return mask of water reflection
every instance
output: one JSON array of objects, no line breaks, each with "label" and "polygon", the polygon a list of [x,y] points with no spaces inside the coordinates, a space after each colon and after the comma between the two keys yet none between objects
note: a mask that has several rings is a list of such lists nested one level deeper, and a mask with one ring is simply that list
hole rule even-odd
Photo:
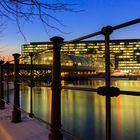
[{"label": "water reflection", "polygon": [[121,96],[114,99],[112,99],[112,127],[113,131],[112,136],[115,140],[121,140],[130,139],[138,140],[140,139],[140,135],[138,133],[139,129],[140,131],[140,127],[139,125],[140,121],[138,120],[140,116],[140,113],[139,108],[140,104],[139,97],[127,96]]},{"label": "water reflection", "polygon": [[89,140],[94,138],[92,137],[96,135],[96,138],[101,139],[101,138],[104,134],[104,126],[105,110],[104,106],[105,102],[104,103],[104,98],[102,97],[97,96],[96,93],[91,94],[90,92],[77,91],[67,90],[69,91],[64,91],[62,94],[62,121],[64,129],[66,129],[74,134],[79,136],[82,138],[87,139],[87,135]]},{"label": "water reflection", "polygon": [[[85,140],[105,140],[105,98],[96,94],[96,93],[74,90],[62,90],[61,96],[62,124],[63,128],[80,137]],[[112,98],[111,109],[112,121],[111,119],[112,131],[112,140],[124,140],[126,139],[131,140],[139,140],[140,138],[139,132],[140,130],[139,120],[140,116],[140,97],[135,96],[131,96],[121,95],[122,96]],[[33,88],[33,110],[34,114],[40,117],[45,120],[50,121],[51,103],[51,94],[50,89],[43,84]],[[123,90],[140,91],[140,81],[121,80],[119,81],[112,81],[111,84]],[[25,110],[30,111],[30,91],[29,87],[23,84],[21,87],[21,105]],[[65,82],[63,80],[63,84],[74,85],[97,88],[97,87],[105,85],[104,81],[100,80],[93,80],[91,81],[87,81]]]}]

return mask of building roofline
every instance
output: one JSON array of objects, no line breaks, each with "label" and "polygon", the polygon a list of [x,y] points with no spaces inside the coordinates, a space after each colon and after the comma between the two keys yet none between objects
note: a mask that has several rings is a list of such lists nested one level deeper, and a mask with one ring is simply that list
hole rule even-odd
[{"label": "building roofline", "polygon": [[[122,42],[136,41],[140,42],[140,38],[136,39],[111,39],[110,42],[119,42],[124,41]],[[43,41],[45,42],[31,42],[28,44],[23,44],[23,46],[26,45],[38,45],[38,44],[42,45],[46,44],[50,44],[52,42],[47,41],[49,42]],[[95,43],[99,42],[103,42],[106,40],[85,40],[83,41],[79,41],[79,42],[84,43],[93,42],[94,43],[95,41]],[[79,43],[77,42],[75,42],[75,43]],[[66,40],[65,42],[67,42]]]}]

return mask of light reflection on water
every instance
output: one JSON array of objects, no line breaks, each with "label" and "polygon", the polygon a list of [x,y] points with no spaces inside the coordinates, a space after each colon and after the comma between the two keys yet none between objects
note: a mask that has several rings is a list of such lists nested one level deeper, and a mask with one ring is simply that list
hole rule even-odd
[{"label": "light reflection on water", "polygon": [[[63,128],[80,137],[84,140],[105,140],[105,97],[97,95],[96,93],[74,90],[62,90],[61,97],[62,124]],[[140,97],[134,96],[130,96],[123,95],[112,98],[111,108],[112,122],[112,140],[139,140],[140,138],[139,131],[140,133],[140,119],[139,121],[140,115]],[[33,87],[33,97],[34,101],[33,105],[34,109],[33,109],[35,114],[45,120],[50,121],[51,102],[50,89],[44,86],[38,87]],[[111,81],[111,85],[118,87],[122,90],[140,91],[140,81],[121,80],[119,81]],[[21,85],[21,105],[25,110],[30,111],[30,88],[27,86]],[[104,86],[105,85],[104,81],[100,80],[94,80],[90,81],[82,81],[66,83],[64,84],[73,85],[77,85],[96,88],[100,86]]]}]

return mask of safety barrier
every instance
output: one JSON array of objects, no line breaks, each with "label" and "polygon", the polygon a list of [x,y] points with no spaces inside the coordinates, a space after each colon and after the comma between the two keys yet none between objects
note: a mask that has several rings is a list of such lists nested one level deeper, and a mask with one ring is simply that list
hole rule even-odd
[{"label": "safety barrier", "polygon": [[[53,47],[50,49],[53,49],[53,56],[52,77],[52,82],[50,86],[52,91],[52,101],[51,108],[52,106],[51,115],[51,122],[49,123],[45,121],[44,121],[33,114],[32,105],[32,89],[34,86],[34,80],[32,74],[33,66],[32,59],[35,54],[31,52],[29,54],[31,61],[30,73],[31,78],[29,83],[31,95],[30,102],[30,109],[29,116],[34,118],[50,126],[50,129],[49,140],[63,140],[63,136],[62,132],[73,138],[78,140],[79,138],[62,129],[61,126],[61,102],[60,98],[61,98],[60,94],[62,89],[81,90],[86,91],[97,92],[100,96],[105,96],[106,100],[106,140],[111,140],[111,97],[115,97],[121,94],[130,95],[140,96],[140,92],[125,91],[121,91],[119,88],[110,86],[110,48],[109,44],[110,40],[110,36],[113,31],[129,26],[135,24],[140,23],[140,18],[137,19],[113,27],[111,26],[107,26],[102,28],[101,31],[90,34],[73,40],[67,42],[63,42],[64,39],[60,37],[54,37],[49,40],[53,43]],[[65,44],[71,43],[78,42],[84,39],[87,39],[91,37],[97,36],[99,35],[104,35],[105,39],[105,81],[106,85],[103,87],[99,87],[98,89],[79,87],[74,87],[62,86],[61,83],[61,70],[60,53],[61,47]],[[25,110],[20,109],[19,94],[19,60],[22,59],[19,54],[13,54],[14,58],[14,100],[12,116],[12,122],[16,122],[16,123],[21,121],[21,112]],[[0,63],[0,109],[4,109],[5,108],[4,103],[5,99],[4,101],[3,82],[4,79],[3,74],[3,65],[7,65],[7,89],[9,80],[8,76],[9,74],[9,62],[5,63],[1,60]],[[9,91],[7,91],[7,101],[5,102],[9,103]],[[39,53],[44,51],[46,50],[41,50],[43,51],[37,52]]]}]

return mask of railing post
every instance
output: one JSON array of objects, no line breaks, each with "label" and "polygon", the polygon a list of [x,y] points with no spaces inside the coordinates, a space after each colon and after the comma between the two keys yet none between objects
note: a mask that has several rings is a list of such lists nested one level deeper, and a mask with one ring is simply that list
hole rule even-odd
[{"label": "railing post", "polygon": [[33,111],[33,105],[32,107],[33,103],[33,100],[32,95],[33,97],[32,92],[32,90],[34,86],[33,77],[33,54],[34,56],[33,52],[30,52],[29,54],[31,62],[30,65],[30,84],[29,82],[30,90],[30,111],[29,116],[32,117],[34,116]]},{"label": "railing post", "polygon": [[51,131],[49,135],[49,140],[63,140],[63,136],[60,130],[61,128],[61,94],[60,96],[61,90],[61,78],[60,73],[61,75],[60,67],[61,69],[60,58],[60,54],[61,44],[62,44],[64,39],[60,37],[54,37],[50,39],[52,41],[53,45],[53,60],[52,77],[52,86],[51,84],[52,92],[52,103],[51,107],[52,105],[51,116],[51,127],[50,131]]},{"label": "railing post", "polygon": [[20,102],[19,89],[19,58],[20,54],[16,53],[12,55],[14,56],[14,103],[12,115],[12,122],[19,123],[17,122],[21,122],[21,111],[19,110],[20,106]]},{"label": "railing post", "polygon": [[[109,92],[110,86],[110,50],[109,45],[110,39],[110,35],[113,31],[111,26],[107,26],[102,28],[102,33],[105,37],[105,74],[106,88],[108,91]],[[109,93],[106,95],[106,140],[111,140],[111,98],[109,94]]]},{"label": "railing post", "polygon": [[0,60],[0,109],[5,109],[4,96],[4,90],[3,79],[4,81],[3,74],[4,76],[3,71],[3,67],[4,61],[2,60]]},{"label": "railing post", "polygon": [[7,82],[7,101],[6,101],[8,105],[9,101],[9,62],[7,60],[6,64],[7,70],[7,80],[6,78]]}]

